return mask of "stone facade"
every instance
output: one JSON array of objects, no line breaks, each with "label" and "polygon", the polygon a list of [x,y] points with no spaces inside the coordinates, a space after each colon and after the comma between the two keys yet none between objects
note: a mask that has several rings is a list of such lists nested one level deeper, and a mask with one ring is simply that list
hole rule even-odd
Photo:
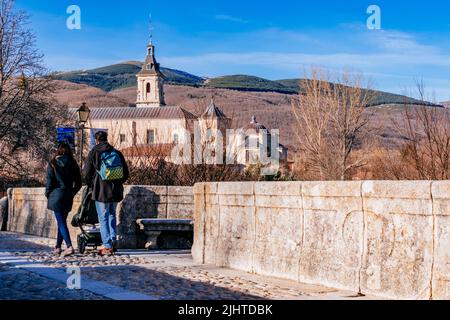
[{"label": "stone facade", "polygon": [[[144,119],[134,119],[131,121],[127,119],[104,119],[100,120],[94,119],[90,119],[90,126],[96,128],[107,129],[110,143],[120,150],[136,146],[173,144],[177,136],[179,143],[187,143],[185,132],[194,126],[193,120],[185,119],[168,119],[146,118]],[[153,144],[149,142],[148,134],[151,130],[155,138]]]},{"label": "stone facade", "polygon": [[[121,248],[144,248],[146,237],[137,224],[136,220],[147,218],[191,219],[193,215],[193,196],[191,187],[141,186],[125,186],[125,197],[117,209],[118,217],[118,231]],[[31,188],[29,189],[11,189],[9,194],[8,219],[8,231],[47,237],[56,238],[57,226],[52,212],[47,209],[47,200],[44,195],[44,188]],[[75,243],[76,237],[79,232],[79,228],[73,228],[70,224],[72,217],[76,212],[80,203],[81,191],[77,196],[71,213],[68,220],[72,238]]]},{"label": "stone facade", "polygon": [[218,266],[229,267],[263,275],[267,275],[355,291],[365,294],[398,299],[450,299],[450,181],[434,182],[427,181],[417,182],[357,181],[351,182],[204,183],[195,185],[194,244],[192,252],[195,261]]}]

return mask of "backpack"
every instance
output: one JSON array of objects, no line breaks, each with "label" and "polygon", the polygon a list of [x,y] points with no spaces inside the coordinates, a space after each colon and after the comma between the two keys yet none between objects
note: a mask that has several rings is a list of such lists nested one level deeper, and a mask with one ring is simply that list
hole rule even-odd
[{"label": "backpack", "polygon": [[108,151],[102,153],[100,157],[101,167],[100,165],[100,170],[97,171],[100,177],[104,181],[111,181],[120,180],[124,178],[124,173],[122,161],[120,156],[116,150]]}]

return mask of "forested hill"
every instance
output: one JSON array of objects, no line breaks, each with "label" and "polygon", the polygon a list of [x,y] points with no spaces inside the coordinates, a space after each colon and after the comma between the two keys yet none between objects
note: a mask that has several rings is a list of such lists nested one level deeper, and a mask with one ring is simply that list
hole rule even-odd
[{"label": "forested hill", "polygon": [[[270,80],[258,77],[245,75],[235,75],[212,78],[208,79],[178,70],[166,68],[160,68],[166,79],[166,83],[170,84],[212,88],[228,89],[232,90],[262,92],[273,92],[289,94],[295,94],[301,91],[298,79]],[[79,84],[83,84],[98,88],[108,92],[114,90],[136,86],[136,75],[141,69],[143,63],[136,61],[130,61],[89,70],[54,73],[54,77],[59,80],[63,80]],[[412,98],[396,94],[380,91],[375,91],[375,98],[374,105],[391,104],[425,104]]]}]

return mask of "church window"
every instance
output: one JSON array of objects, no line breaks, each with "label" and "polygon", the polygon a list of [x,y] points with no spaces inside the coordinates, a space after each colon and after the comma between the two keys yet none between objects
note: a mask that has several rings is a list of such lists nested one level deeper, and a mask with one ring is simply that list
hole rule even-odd
[{"label": "church window", "polygon": [[151,89],[151,87],[150,83],[147,83],[146,88],[146,92],[149,93],[150,93]]},{"label": "church window", "polygon": [[133,121],[132,124],[132,142],[133,146],[136,146],[137,140],[137,125],[135,121]]},{"label": "church window", "polygon": [[122,143],[126,142],[126,135],[124,134],[120,134],[120,143]]},{"label": "church window", "polygon": [[246,136],[245,139],[245,147],[246,149],[259,148],[260,146],[260,142],[258,138],[259,137],[253,136]]},{"label": "church window", "polygon": [[250,146],[250,138],[251,137],[247,136],[245,138],[245,148],[249,148]]},{"label": "church window", "polygon": [[147,130],[147,144],[149,144],[150,145],[155,143],[155,130],[153,129],[149,130]]}]

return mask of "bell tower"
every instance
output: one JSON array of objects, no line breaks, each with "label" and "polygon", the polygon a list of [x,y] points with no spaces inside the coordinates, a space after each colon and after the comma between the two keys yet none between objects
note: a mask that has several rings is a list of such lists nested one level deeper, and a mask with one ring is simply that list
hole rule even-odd
[{"label": "bell tower", "polygon": [[151,36],[147,49],[147,53],[145,61],[141,71],[137,75],[137,98],[136,105],[138,108],[151,107],[161,107],[165,106],[164,91],[164,75],[160,71],[160,65],[156,62],[155,55],[155,48],[152,42],[152,38]]}]

